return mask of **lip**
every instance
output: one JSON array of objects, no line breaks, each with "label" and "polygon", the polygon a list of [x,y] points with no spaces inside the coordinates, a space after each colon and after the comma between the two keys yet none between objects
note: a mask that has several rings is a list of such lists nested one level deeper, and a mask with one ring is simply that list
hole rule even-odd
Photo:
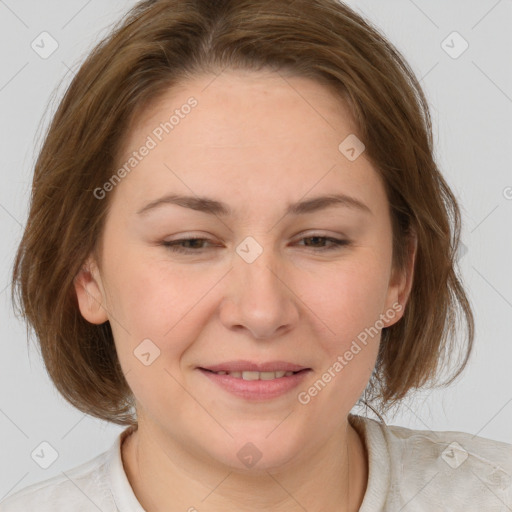
[{"label": "lip", "polygon": [[222,363],[200,367],[200,369],[205,369],[214,372],[224,371],[228,372],[243,371],[256,371],[260,372],[279,371],[292,371],[296,372],[310,368],[303,366],[283,361],[257,362],[253,362],[245,360],[235,360]]},{"label": "lip", "polygon": [[[197,368],[203,375],[222,389],[235,396],[247,400],[255,402],[262,402],[277,398],[288,393],[300,385],[312,370],[289,363],[277,362],[271,363],[247,365],[244,361],[244,366],[240,366],[240,362],[212,366],[208,369],[202,368]],[[293,371],[299,372],[289,376],[285,376],[270,380],[246,380],[225,374],[221,375],[212,372],[216,371]],[[231,368],[228,370],[223,368]]]}]

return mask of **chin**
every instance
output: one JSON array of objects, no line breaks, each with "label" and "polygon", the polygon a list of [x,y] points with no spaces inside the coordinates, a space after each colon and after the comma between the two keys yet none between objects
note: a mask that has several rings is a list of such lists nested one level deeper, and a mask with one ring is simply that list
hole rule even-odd
[{"label": "chin", "polygon": [[256,474],[281,469],[292,463],[300,450],[306,442],[306,438],[302,439],[295,439],[292,433],[284,429],[278,433],[278,429],[283,427],[282,425],[273,432],[278,423],[271,428],[254,428],[242,430],[236,433],[231,432],[233,436],[226,443],[212,442],[219,450],[209,455],[234,471],[250,474]]}]

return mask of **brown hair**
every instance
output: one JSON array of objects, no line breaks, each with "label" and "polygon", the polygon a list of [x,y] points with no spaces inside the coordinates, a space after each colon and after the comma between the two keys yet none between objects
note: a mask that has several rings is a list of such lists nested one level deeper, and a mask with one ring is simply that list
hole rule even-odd
[{"label": "brown hair", "polygon": [[406,265],[408,240],[414,231],[418,242],[412,289],[403,318],[383,331],[377,361],[365,394],[365,404],[378,399],[381,414],[404,399],[409,391],[435,381],[454,353],[459,314],[467,327],[462,363],[445,385],[452,383],[465,367],[473,347],[474,323],[471,307],[455,271],[460,229],[460,214],[457,202],[434,161],[431,122],[428,105],[417,79],[403,57],[369,22],[337,0],[147,0],[138,3],[91,52],[71,82],[51,122],[35,166],[29,217],[14,263],[12,297],[34,329],[49,375],[64,398],[83,412],[120,425],[136,424],[133,397],[118,361],[109,321],[101,325],[90,324],[80,315],[73,281],[90,252],[97,252],[109,201],[97,199],[92,191],[110,179],[121,147],[138,115],[171,87],[198,74],[219,72],[224,69],[271,70],[314,79],[331,88],[349,105],[368,158],[380,174],[388,195],[393,227],[393,260],[397,269]]}]

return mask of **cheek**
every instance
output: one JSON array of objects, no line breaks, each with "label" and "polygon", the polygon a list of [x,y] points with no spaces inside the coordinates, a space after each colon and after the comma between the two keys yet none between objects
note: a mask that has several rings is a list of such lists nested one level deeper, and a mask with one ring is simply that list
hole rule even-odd
[{"label": "cheek", "polygon": [[112,313],[116,320],[111,322],[118,357],[127,381],[139,404],[144,404],[148,414],[165,417],[165,411],[172,407],[176,408],[182,393],[180,372],[178,366],[183,354],[188,348],[192,340],[196,339],[203,327],[196,311],[200,311],[197,304],[207,290],[205,282],[199,279],[191,279],[190,275],[176,270],[171,271],[168,263],[135,256],[127,253],[123,262],[112,269],[115,277],[110,284],[111,289],[115,291],[115,307]]},{"label": "cheek", "polygon": [[324,324],[335,348],[348,342],[366,328],[374,325],[379,318],[386,299],[388,281],[389,277],[387,267],[382,261],[373,256],[369,250],[365,254],[361,251],[357,259],[342,261],[339,265],[326,267],[324,271],[316,273],[308,279],[302,281],[301,297],[303,301],[317,317]]},{"label": "cheek", "polygon": [[316,334],[317,342],[321,347],[323,355],[318,374],[300,390],[302,394],[298,398],[301,404],[306,404],[304,411],[313,423],[319,415],[325,415],[326,408],[330,408],[332,412],[322,421],[323,429],[334,429],[362,395],[371,377],[375,364],[380,343],[380,329],[375,329],[375,324],[379,317],[387,288],[384,277],[387,271],[367,251],[368,258],[360,257],[356,263],[345,261],[336,272],[329,271],[322,278],[318,275],[303,290],[309,290],[305,300],[314,312],[309,318],[320,318],[316,322],[320,329]]},{"label": "cheek", "polygon": [[[143,258],[127,252],[124,259],[111,267],[108,285],[112,303],[109,307],[114,338],[119,359],[128,381],[136,395],[149,393],[156,382],[161,383],[166,382],[171,378],[165,369],[173,372],[192,340],[197,338],[203,328],[204,318],[198,316],[197,312],[201,310],[201,299],[216,280],[210,278],[206,279],[194,278],[190,274],[175,269],[171,271],[168,262],[151,260],[147,256]],[[146,367],[145,362],[152,361]]]},{"label": "cheek", "polygon": [[110,288],[114,290],[115,301],[112,312],[123,318],[126,323],[126,328],[135,335],[161,338],[173,328],[177,330],[182,324],[187,315],[208,289],[207,284],[211,287],[210,280],[201,279],[199,272],[196,276],[190,271],[185,271],[172,264],[163,257],[158,259],[151,255],[135,252],[127,254],[122,263],[117,264],[111,269],[111,273],[114,277],[113,284]]}]

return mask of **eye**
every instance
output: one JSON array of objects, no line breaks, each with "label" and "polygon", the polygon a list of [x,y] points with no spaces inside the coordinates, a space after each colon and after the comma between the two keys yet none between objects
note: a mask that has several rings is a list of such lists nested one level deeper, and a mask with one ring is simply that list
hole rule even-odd
[{"label": "eye", "polygon": [[[324,242],[328,242],[332,245],[325,247],[319,247],[317,246],[311,247],[313,250],[328,251],[340,248],[341,247],[350,245],[351,241],[344,239],[340,239],[318,235],[310,235],[312,236],[302,238],[301,240],[310,240],[315,241],[314,244],[315,244],[319,241]],[[310,246],[305,245],[309,248]]]},{"label": "eye", "polygon": [[[172,252],[185,254],[200,253],[205,249],[204,244],[209,242],[209,240],[205,238],[186,238],[170,241],[165,241],[160,244],[172,251]],[[318,252],[334,250],[351,244],[350,240],[344,239],[340,239],[318,235],[314,235],[302,238],[300,241],[313,241],[313,246],[306,244],[304,246]],[[326,246],[324,245],[327,241],[330,245]],[[318,243],[322,244],[324,246],[318,246]]]},{"label": "eye", "polygon": [[[184,253],[200,252],[203,248],[197,246],[200,245],[204,242],[208,242],[208,240],[204,238],[188,238],[186,239],[181,239],[170,241],[166,241],[162,242],[162,245],[168,248],[171,252]],[[187,244],[192,241],[192,248],[184,247],[180,244]]]}]

